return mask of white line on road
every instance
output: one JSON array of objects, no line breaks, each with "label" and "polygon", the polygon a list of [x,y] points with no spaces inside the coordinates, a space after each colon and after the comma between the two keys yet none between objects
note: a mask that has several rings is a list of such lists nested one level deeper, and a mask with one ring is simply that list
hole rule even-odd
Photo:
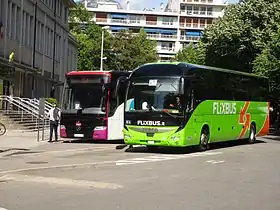
[{"label": "white line on road", "polygon": [[115,161],[116,165],[128,165],[141,163],[154,162],[169,160],[173,160],[178,159],[196,157],[200,157],[214,155],[218,155],[223,153],[221,152],[204,152],[200,153],[196,153],[177,155],[157,155],[149,156],[141,158],[137,158],[121,160]]},{"label": "white line on road", "polygon": [[223,160],[219,161],[215,160],[207,160],[209,161],[205,161],[212,164],[217,164],[226,162]]},{"label": "white line on road", "polygon": [[[38,151],[34,150],[34,153],[26,153],[23,151],[22,153],[18,154],[15,155],[17,156],[33,156],[38,155],[53,154],[57,153],[61,154],[63,153],[80,152],[86,151],[95,152],[99,152],[111,150],[116,148],[114,147],[90,147],[88,148],[70,149],[66,150],[62,150],[46,151]],[[13,152],[19,152],[17,151],[10,151]]]},{"label": "white line on road", "polygon": [[22,172],[26,171],[39,170],[49,169],[68,168],[82,166],[95,165],[110,164],[114,164],[118,166],[125,165],[135,164],[139,163],[156,162],[161,161],[178,159],[195,157],[199,157],[215,155],[224,154],[221,152],[203,152],[199,153],[182,154],[178,155],[157,155],[149,156],[141,158],[137,158],[121,160],[112,161],[94,162],[83,163],[73,164],[58,165],[50,166],[45,166],[29,168],[13,169],[15,170],[0,171],[0,174],[4,174]]},{"label": "white line on road", "polygon": [[123,186],[118,184],[101,182],[92,181],[84,180],[77,180],[62,178],[51,177],[33,176],[26,175],[12,174],[8,174],[10,175],[5,175],[2,177],[0,177],[0,179],[6,180],[10,180],[22,182],[31,182],[49,184],[54,184],[67,186],[78,187],[94,188],[111,189],[116,189],[123,188]]}]

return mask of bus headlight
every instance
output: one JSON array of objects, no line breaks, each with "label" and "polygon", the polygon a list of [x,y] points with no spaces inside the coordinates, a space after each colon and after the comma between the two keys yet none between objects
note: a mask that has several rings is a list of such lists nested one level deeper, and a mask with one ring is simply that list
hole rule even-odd
[{"label": "bus headlight", "polygon": [[127,139],[131,139],[131,135],[128,134],[124,134],[124,138]]},{"label": "bus headlight", "polygon": [[176,141],[180,140],[180,136],[173,136],[172,135],[171,140]]}]

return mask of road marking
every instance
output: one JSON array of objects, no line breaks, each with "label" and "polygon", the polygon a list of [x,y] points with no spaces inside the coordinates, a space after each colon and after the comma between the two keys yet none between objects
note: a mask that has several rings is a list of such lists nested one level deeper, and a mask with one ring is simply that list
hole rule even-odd
[{"label": "road marking", "polygon": [[204,152],[200,153],[183,154],[177,155],[157,155],[149,156],[141,158],[136,158],[121,160],[115,161],[116,165],[120,166],[123,165],[128,165],[142,163],[152,162],[156,162],[168,160],[172,160],[185,158],[200,157],[206,156],[217,155],[222,154],[222,152]]},{"label": "road marking", "polygon": [[212,160],[207,160],[209,161],[205,161],[212,164],[216,164],[223,163],[226,161],[220,160],[222,161]]},{"label": "road marking", "polygon": [[54,184],[67,186],[78,187],[94,188],[109,189],[116,189],[123,188],[123,186],[118,184],[101,182],[92,181],[84,180],[77,180],[62,178],[50,177],[34,176],[24,175],[14,174],[11,174],[0,177],[0,179],[17,181],[22,182],[31,182],[47,184]]},{"label": "road marking", "polygon": [[71,164],[60,165],[48,166],[44,166],[28,168],[14,169],[15,170],[0,171],[0,174],[4,174],[22,172],[26,171],[39,170],[49,169],[68,168],[72,168],[80,166],[86,166],[90,165],[91,166],[95,165],[110,164],[114,164],[119,166],[123,165],[127,165],[140,163],[155,162],[161,161],[178,159],[195,157],[199,157],[215,155],[224,154],[221,152],[199,152],[197,153],[184,154],[174,155],[156,155],[144,157],[140,159],[140,158],[127,159],[123,160],[110,161],[94,162],[83,163]]},{"label": "road marking", "polygon": [[8,210],[2,207],[0,207],[0,210]]},{"label": "road marking", "polygon": [[[30,152],[28,150],[26,154],[25,151],[14,151],[15,154],[8,155],[11,156],[28,156],[41,155],[50,154],[61,153],[78,152],[87,151],[87,150],[91,152],[98,152],[110,150],[114,149],[116,147],[94,147],[96,148],[90,147],[92,148],[87,148],[73,149],[65,150],[47,151],[37,151],[35,150]],[[18,154],[17,152],[23,152]],[[5,153],[4,156],[2,157],[5,157]]]}]

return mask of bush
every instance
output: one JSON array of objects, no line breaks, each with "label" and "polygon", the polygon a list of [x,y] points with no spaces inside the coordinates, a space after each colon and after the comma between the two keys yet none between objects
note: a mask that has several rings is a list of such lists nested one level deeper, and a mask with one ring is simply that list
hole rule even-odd
[{"label": "bush", "polygon": [[57,103],[57,100],[54,98],[46,98],[45,101],[53,105]]}]

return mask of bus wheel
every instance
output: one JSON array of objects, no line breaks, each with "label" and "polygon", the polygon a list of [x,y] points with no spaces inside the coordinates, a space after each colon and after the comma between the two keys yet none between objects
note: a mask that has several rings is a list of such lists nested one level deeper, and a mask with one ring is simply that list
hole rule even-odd
[{"label": "bus wheel", "polygon": [[253,143],[255,143],[256,139],[256,126],[253,124],[251,124],[250,128],[250,132],[248,142],[252,144]]},{"label": "bus wheel", "polygon": [[201,151],[207,151],[205,150],[209,149],[209,131],[208,127],[203,127],[202,131],[201,132],[200,138],[200,142],[198,146],[198,150]]}]

